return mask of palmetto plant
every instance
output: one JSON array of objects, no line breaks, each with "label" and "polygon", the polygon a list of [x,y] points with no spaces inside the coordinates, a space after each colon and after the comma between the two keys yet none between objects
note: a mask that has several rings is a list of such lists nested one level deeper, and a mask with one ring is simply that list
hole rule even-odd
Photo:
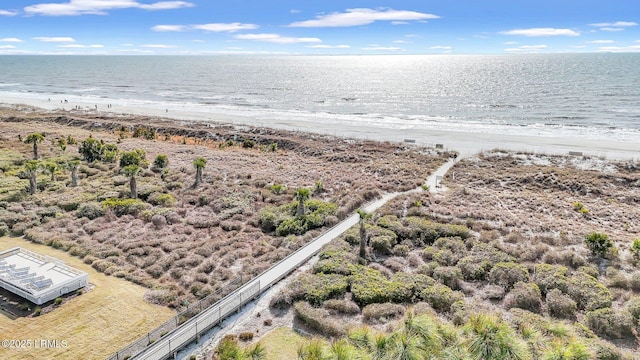
[{"label": "palmetto plant", "polygon": [[71,182],[70,186],[73,187],[77,187],[78,185],[78,177],[77,173],[80,165],[80,161],[78,160],[69,160],[66,165],[66,167],[70,170],[71,174]]},{"label": "palmetto plant", "polygon": [[44,135],[40,133],[30,133],[25,140],[25,143],[29,144],[29,143],[33,144],[33,148],[34,158],[36,161],[38,158],[38,144],[44,141]]},{"label": "palmetto plant", "polygon": [[125,175],[125,176],[129,177],[130,181],[130,197],[133,199],[137,198],[137,185],[136,176],[140,173],[142,169],[137,165],[126,165],[122,170]]},{"label": "palmetto plant", "polygon": [[30,160],[25,162],[25,169],[24,171],[27,176],[29,180],[30,187],[29,188],[29,194],[35,194],[37,187],[37,174],[40,170],[40,165],[38,161],[34,160]]},{"label": "palmetto plant", "polygon": [[357,209],[356,212],[359,216],[359,232],[360,240],[359,255],[362,259],[366,257],[366,250],[367,238],[368,238],[366,230],[366,223],[372,218],[372,214],[365,211],[361,209]]},{"label": "palmetto plant", "polygon": [[193,187],[198,186],[201,182],[202,184],[202,177],[203,171],[206,165],[207,161],[204,157],[198,157],[200,158],[196,158],[193,162],[194,168],[195,166],[196,172],[195,181]]},{"label": "palmetto plant", "polygon": [[310,198],[311,192],[309,188],[303,188],[305,187],[297,189],[294,196],[298,203],[296,214],[298,216],[303,216],[305,213],[305,207],[304,202]]}]

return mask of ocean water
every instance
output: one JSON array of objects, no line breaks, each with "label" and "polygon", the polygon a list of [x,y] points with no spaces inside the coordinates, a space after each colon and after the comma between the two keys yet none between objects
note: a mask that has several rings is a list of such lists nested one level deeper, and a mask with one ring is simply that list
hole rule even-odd
[{"label": "ocean water", "polygon": [[432,129],[500,134],[580,137],[640,143],[640,54],[543,54],[539,55],[365,56],[0,56],[0,94],[27,98],[78,101],[85,103],[125,105],[157,109],[188,108],[201,112],[251,117],[261,126],[280,119],[292,122],[302,120],[326,127],[338,124],[394,129]]}]

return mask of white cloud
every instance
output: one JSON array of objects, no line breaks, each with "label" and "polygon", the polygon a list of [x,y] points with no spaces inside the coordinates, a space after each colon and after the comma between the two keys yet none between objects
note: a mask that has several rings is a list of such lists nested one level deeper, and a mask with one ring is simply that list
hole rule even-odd
[{"label": "white cloud", "polygon": [[584,45],[577,45],[575,46],[570,46],[570,48],[577,49],[582,49],[587,47]]},{"label": "white cloud", "polygon": [[1,40],[0,38],[0,42],[11,42],[18,43],[23,42],[23,40],[16,38],[2,38]]},{"label": "white cloud", "polygon": [[144,44],[146,45],[141,45],[142,48],[149,48],[162,49],[166,49],[175,48],[177,47],[172,45],[158,44]]},{"label": "white cloud", "polygon": [[625,27],[636,26],[639,24],[635,22],[621,21],[616,21],[618,22],[608,23],[599,23],[589,24],[590,26],[599,27]]},{"label": "white cloud", "polygon": [[105,46],[98,44],[89,45],[73,44],[65,44],[63,45],[59,45],[56,47],[61,48],[102,48]]},{"label": "white cloud", "polygon": [[452,50],[452,47],[450,46],[432,46],[428,49],[435,50]]},{"label": "white cloud", "polygon": [[191,3],[183,1],[164,1],[151,4],[140,4],[136,7],[146,10],[168,10],[195,6]]},{"label": "white cloud", "polygon": [[2,10],[0,10],[0,16],[14,16],[18,15],[18,12],[14,11]]},{"label": "white cloud", "polygon": [[613,32],[624,31],[624,28],[616,27],[603,27],[599,30]]},{"label": "white cloud", "polygon": [[616,41],[612,40],[595,40],[588,42],[591,44],[608,44],[613,43]]},{"label": "white cloud", "polygon": [[24,10],[27,14],[35,15],[56,16],[71,16],[91,14],[96,15],[105,15],[110,10],[118,9],[137,8],[147,10],[164,10],[188,7],[192,7],[194,4],[183,1],[163,1],[150,4],[143,4],[133,0],[70,0],[69,2],[63,3],[45,3],[37,4],[25,7]]},{"label": "white cloud", "polygon": [[353,9],[347,9],[346,12],[340,13],[338,12],[325,15],[318,15],[316,19],[296,22],[290,24],[289,27],[344,27],[368,25],[377,21],[411,21],[433,19],[440,18],[436,15],[405,10],[381,9],[377,10],[366,8],[355,8]]},{"label": "white cloud", "polygon": [[185,25],[156,25],[151,28],[152,31],[159,32],[176,32],[185,31],[189,28]]},{"label": "white cloud", "polygon": [[14,49],[17,48],[13,45],[2,45],[1,44],[0,49]]},{"label": "white cloud", "polygon": [[241,30],[253,30],[259,28],[259,25],[253,24],[246,24],[236,22],[232,23],[214,23],[198,25],[192,25],[191,27],[195,29],[214,32],[235,32]]},{"label": "white cloud", "polygon": [[290,12],[292,14],[297,14],[301,12],[301,10],[295,9],[291,9]]},{"label": "white cloud", "polygon": [[193,30],[200,30],[212,32],[234,32],[242,30],[253,30],[259,28],[259,25],[253,24],[246,24],[235,22],[233,23],[212,23],[206,24],[184,25],[157,25],[151,28],[152,31],[161,32],[177,32]]},{"label": "white cloud", "polygon": [[394,25],[405,25],[410,23],[406,21],[405,21],[392,21],[391,24]]},{"label": "white cloud", "polygon": [[265,33],[261,34],[241,34],[234,36],[235,39],[244,40],[251,40],[268,42],[282,44],[307,43],[319,43],[323,41],[318,38],[304,38],[286,37],[276,34],[270,34]]},{"label": "white cloud", "polygon": [[397,40],[393,41],[393,43],[402,44],[407,44],[411,43],[411,42],[404,40]]},{"label": "white cloud", "polygon": [[352,47],[348,45],[334,45],[336,46],[320,44],[318,45],[313,45],[307,46],[308,48],[323,49],[347,49]]},{"label": "white cloud", "polygon": [[620,47],[615,46],[601,47],[597,51],[604,52],[625,53],[630,52],[640,52],[640,45],[630,45],[632,46]]},{"label": "white cloud", "polygon": [[514,48],[510,48],[504,49],[504,51],[509,52],[524,52],[526,53],[537,52],[545,49],[549,46],[545,45],[541,44],[542,45],[525,45]]},{"label": "white cloud", "polygon": [[377,46],[374,46],[370,47],[362,48],[362,50],[369,51],[389,51],[393,52],[398,51],[404,51],[404,49],[399,47],[389,47]]},{"label": "white cloud", "polygon": [[76,40],[71,37],[35,37],[32,39],[37,40],[43,42],[64,43],[72,43],[76,41]]},{"label": "white cloud", "polygon": [[507,42],[502,43],[505,45],[514,45],[518,44],[518,42],[512,41],[509,41]]},{"label": "white cloud", "polygon": [[528,29],[517,29],[506,31],[500,32],[501,34],[510,35],[519,35],[531,37],[556,36],[579,36],[580,34],[574,30],[568,29],[546,28],[532,28]]},{"label": "white cloud", "polygon": [[405,37],[410,38],[420,38],[423,36],[416,34],[408,34],[406,35],[405,36]]}]

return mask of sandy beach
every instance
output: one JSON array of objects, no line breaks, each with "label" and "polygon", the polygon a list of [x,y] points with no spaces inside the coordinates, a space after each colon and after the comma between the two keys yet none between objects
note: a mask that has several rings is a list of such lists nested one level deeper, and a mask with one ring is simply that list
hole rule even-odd
[{"label": "sandy beach", "polygon": [[307,119],[303,117],[294,121],[272,119],[258,120],[253,118],[213,113],[204,108],[174,105],[164,110],[141,104],[134,106],[125,106],[117,104],[110,104],[107,98],[100,104],[79,101],[74,99],[65,103],[64,97],[43,99],[12,97],[5,94],[0,96],[0,104],[23,104],[49,110],[58,111],[103,113],[116,116],[125,115],[140,115],[173,119],[182,122],[192,121],[264,127],[379,141],[402,142],[409,139],[417,145],[428,146],[443,145],[445,149],[456,151],[463,157],[484,151],[498,149],[560,155],[581,153],[585,155],[618,160],[636,160],[640,158],[640,143],[561,136],[516,135],[500,133],[480,133],[459,128],[437,129],[438,130],[421,128],[403,129],[384,128],[379,126],[356,124],[346,124],[338,122],[319,122],[315,119]]}]

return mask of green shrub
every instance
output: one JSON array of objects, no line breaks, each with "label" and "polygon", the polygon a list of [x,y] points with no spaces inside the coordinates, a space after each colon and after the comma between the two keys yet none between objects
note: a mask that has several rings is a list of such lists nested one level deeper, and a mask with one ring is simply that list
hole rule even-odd
[{"label": "green shrub", "polygon": [[585,315],[585,321],[589,328],[599,335],[606,338],[613,339],[633,338],[635,335],[633,320],[631,315],[625,310],[615,311],[610,308],[601,308],[592,311],[588,311]]},{"label": "green shrub", "polygon": [[380,235],[378,236],[372,236],[369,240],[369,244],[376,254],[385,255],[389,255],[391,253],[396,241],[393,237],[386,235]]},{"label": "green shrub", "polygon": [[540,264],[536,264],[534,267],[534,272],[532,278],[533,282],[539,287],[542,295],[545,296],[551,289],[558,289],[566,293],[568,285],[567,280],[568,268],[562,265]]},{"label": "green shrub", "polygon": [[105,215],[103,207],[98,203],[93,202],[89,202],[81,206],[78,210],[76,214],[77,217],[80,218],[84,217],[92,220]]},{"label": "green shrub", "polygon": [[577,271],[580,271],[585,273],[597,279],[600,276],[599,271],[597,267],[592,265],[587,265],[589,266],[581,266],[577,268]]},{"label": "green shrub", "polygon": [[550,315],[557,318],[571,319],[574,318],[577,310],[577,305],[575,301],[571,299],[568,295],[564,294],[558,289],[551,289],[546,295],[546,302],[548,310]]},{"label": "green shrub", "polygon": [[110,198],[102,201],[103,208],[107,208],[113,210],[116,216],[131,215],[135,215],[142,210],[149,206],[140,199],[128,199]]},{"label": "green shrub", "polygon": [[579,309],[583,309],[589,311],[604,308],[611,307],[612,301],[611,295],[608,289],[595,278],[583,272],[578,271],[571,276],[568,280],[568,287],[567,294],[576,302]]},{"label": "green shrub", "polygon": [[640,239],[636,238],[634,239],[633,240],[632,245],[630,250],[633,258],[636,262],[640,261]]},{"label": "green shrub", "polygon": [[268,187],[275,195],[280,194],[286,191],[287,187],[281,184],[274,184]]},{"label": "green shrub", "polygon": [[305,302],[298,302],[294,304],[294,312],[296,317],[311,328],[327,336],[334,337],[341,337],[346,335],[346,331],[334,321],[329,318],[327,312],[322,309],[318,309],[311,306]]},{"label": "green shrub", "polygon": [[625,307],[627,311],[628,311],[634,320],[638,327],[640,327],[640,296],[634,296],[626,303]]},{"label": "green shrub", "polygon": [[397,234],[400,238],[412,240],[413,243],[419,246],[422,246],[426,244],[433,244],[438,238],[445,237],[458,237],[465,239],[470,236],[469,229],[460,225],[434,223],[423,218],[410,216],[405,219],[403,223],[403,228],[399,229],[402,232]]},{"label": "green shrub", "polygon": [[9,227],[4,223],[0,223],[0,237],[5,236],[8,234],[9,234]]},{"label": "green shrub", "polygon": [[590,345],[593,354],[593,358],[599,360],[625,360],[629,358],[623,356],[622,352],[614,345],[608,342],[598,339],[594,339]]},{"label": "green shrub", "polygon": [[478,280],[484,280],[492,268],[494,264],[502,262],[515,262],[515,258],[488,244],[478,242],[475,244],[471,250],[471,255],[464,257],[456,264],[461,270],[465,280],[469,280],[473,281]]},{"label": "green shrub", "polygon": [[457,267],[453,266],[442,266],[434,269],[432,277],[450,288],[455,290],[459,289],[460,282],[463,277],[461,270]]},{"label": "green shrub", "polygon": [[242,147],[245,148],[253,148],[255,145],[255,141],[249,139],[245,139],[243,142]]},{"label": "green shrub", "polygon": [[177,202],[175,197],[172,194],[168,193],[160,193],[150,197],[149,200],[152,204],[160,206],[171,207],[175,206],[176,202]]},{"label": "green shrub", "polygon": [[397,318],[403,316],[405,312],[405,307],[401,305],[397,304],[389,303],[383,303],[381,304],[370,304],[364,307],[362,312],[363,316],[363,320],[366,322],[377,322],[377,321],[385,323]]},{"label": "green shrub", "polygon": [[34,310],[34,311],[33,315],[36,316],[40,316],[42,312],[42,311],[41,307],[36,307]]},{"label": "green shrub", "polygon": [[394,246],[392,250],[392,254],[395,256],[401,257],[405,257],[409,254],[410,250],[409,246],[405,244],[399,244],[395,246]]},{"label": "green shrub", "polygon": [[476,256],[468,256],[461,259],[456,265],[461,269],[464,279],[470,281],[477,281],[484,280],[492,267],[492,263],[488,260],[483,260]]},{"label": "green shrub", "polygon": [[165,169],[168,165],[169,163],[168,156],[164,154],[158,154],[155,159],[153,163],[153,167],[157,169]]},{"label": "green shrub", "polygon": [[277,236],[286,236],[291,234],[298,235],[302,234],[309,230],[324,226],[327,218],[335,215],[337,209],[337,205],[333,203],[323,202],[318,200],[310,199],[305,202],[305,206],[308,210],[303,216],[296,216],[297,202],[291,203],[276,207],[266,207],[261,210],[259,214],[259,223],[264,231],[275,231]]},{"label": "green shrub", "polygon": [[505,299],[505,305],[509,308],[515,307],[537,313],[541,313],[541,294],[538,286],[534,283],[519,282],[514,285],[512,290],[508,293]]},{"label": "green shrub", "polygon": [[593,232],[586,235],[584,240],[587,247],[589,248],[593,255],[603,257],[610,253],[613,247],[613,242],[609,239],[608,235],[601,233]]},{"label": "green shrub", "polygon": [[313,270],[314,273],[318,273],[350,275],[356,266],[352,265],[356,263],[357,255],[351,253],[351,248],[348,243],[342,240],[334,240],[325,246],[319,254],[319,261],[314,265]]},{"label": "green shrub", "polygon": [[396,272],[393,276],[390,282],[386,283],[386,290],[389,294],[390,301],[397,303],[403,303],[414,302],[419,296],[422,290],[428,286],[435,284],[435,280],[428,276],[420,274],[410,274],[402,272]]},{"label": "green shrub", "polygon": [[462,293],[455,291],[445,285],[435,283],[435,284],[424,289],[420,294],[421,299],[427,302],[436,310],[442,312],[450,311],[452,304],[458,301],[462,301],[465,297]]},{"label": "green shrub", "polygon": [[391,299],[389,288],[389,282],[380,271],[370,268],[360,266],[351,276],[351,288],[353,300],[361,306],[365,306],[374,303],[382,303],[389,302]]},{"label": "green shrub", "polygon": [[502,286],[507,290],[511,290],[516,282],[528,282],[529,276],[527,268],[521,264],[513,262],[499,262],[493,266],[488,276],[489,281],[494,284]]},{"label": "green shrub", "polygon": [[605,274],[607,279],[607,283],[608,287],[611,287],[625,289],[629,288],[629,280],[627,276],[624,272],[618,270],[612,267],[607,267]]},{"label": "green shrub", "polygon": [[331,298],[338,298],[344,296],[348,285],[347,277],[336,274],[310,274],[301,277],[305,278],[302,282],[303,290],[305,294],[304,298],[311,304],[317,306],[321,305],[325,301]]},{"label": "green shrub", "polygon": [[59,297],[55,299],[54,302],[55,305],[61,305],[63,301],[63,299]]}]

